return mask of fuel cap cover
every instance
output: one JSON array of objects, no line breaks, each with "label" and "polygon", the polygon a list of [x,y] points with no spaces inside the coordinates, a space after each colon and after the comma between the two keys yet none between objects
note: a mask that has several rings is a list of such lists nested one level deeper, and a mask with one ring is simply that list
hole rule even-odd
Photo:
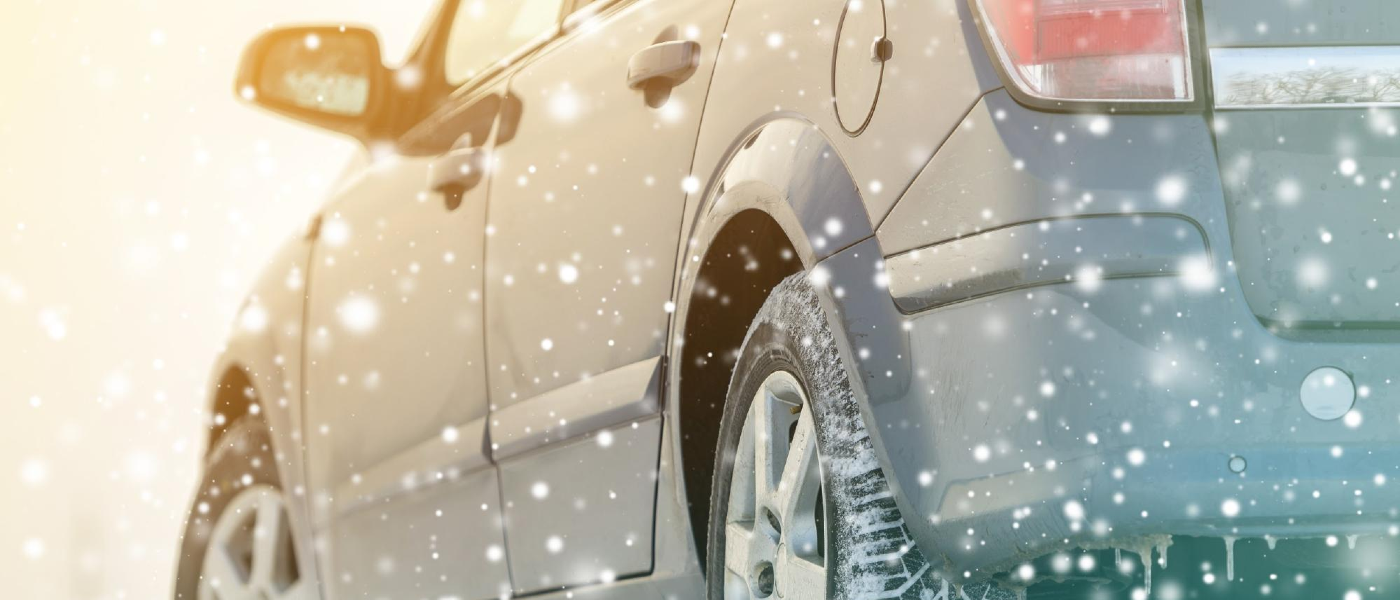
[{"label": "fuel cap cover", "polygon": [[1333,367],[1321,367],[1308,374],[1301,385],[1300,396],[1304,408],[1312,417],[1326,421],[1335,420],[1342,417],[1351,410],[1355,402],[1356,390],[1350,375],[1340,369]]}]

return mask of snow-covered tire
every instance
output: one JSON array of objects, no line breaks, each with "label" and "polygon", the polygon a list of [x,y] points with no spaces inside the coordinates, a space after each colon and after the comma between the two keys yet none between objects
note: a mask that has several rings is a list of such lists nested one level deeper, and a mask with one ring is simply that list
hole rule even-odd
[{"label": "snow-covered tire", "polygon": [[[207,456],[203,476],[187,517],[180,544],[173,596],[174,600],[199,600],[210,595],[207,589],[201,594],[201,586],[208,587],[211,583],[205,580],[206,558],[221,521],[230,510],[242,511],[241,505],[263,511],[262,506],[269,506],[268,496],[281,505],[280,485],[270,433],[263,419],[254,413],[242,417],[228,428]],[[288,537],[278,555],[291,563],[278,565],[278,578],[284,581],[277,593],[263,593],[263,598],[310,598],[315,596],[314,583],[297,568],[294,550]],[[284,514],[279,514],[278,532],[289,537]],[[258,591],[250,590],[247,594],[222,593],[222,597],[257,596]]]},{"label": "snow-covered tire", "polygon": [[725,599],[726,533],[732,485],[743,428],[756,394],[774,373],[786,372],[799,382],[812,411],[824,502],[825,594],[828,598],[854,599],[893,598],[931,600],[1014,598],[1015,594],[983,584],[960,589],[935,575],[936,569],[915,545],[899,511],[876,455],[836,342],[814,290],[804,274],[797,274],[778,284],[750,326],[732,377],[721,422],[712,490],[707,555],[708,599]]}]

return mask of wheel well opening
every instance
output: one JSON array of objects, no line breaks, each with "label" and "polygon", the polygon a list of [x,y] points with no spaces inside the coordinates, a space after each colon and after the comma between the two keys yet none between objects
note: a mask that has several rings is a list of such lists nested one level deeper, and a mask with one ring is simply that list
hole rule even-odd
[{"label": "wheel well opening", "polygon": [[210,414],[210,428],[209,443],[206,451],[212,451],[217,445],[220,438],[241,418],[251,412],[257,413],[259,409],[253,408],[258,402],[255,388],[246,372],[242,368],[234,367],[224,372],[216,388]]},{"label": "wheel well opening", "polygon": [[794,247],[779,224],[770,215],[758,210],[746,210],[731,217],[714,239],[704,255],[689,302],[680,354],[679,411],[682,456],[691,524],[702,566],[706,557],[710,497],[720,423],[724,402],[739,350],[750,324],[775,286],[788,276],[801,270],[802,266]]}]

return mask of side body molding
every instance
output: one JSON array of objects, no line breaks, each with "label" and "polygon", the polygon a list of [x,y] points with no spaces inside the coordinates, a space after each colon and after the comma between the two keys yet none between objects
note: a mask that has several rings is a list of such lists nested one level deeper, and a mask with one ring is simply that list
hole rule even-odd
[{"label": "side body molding", "polygon": [[542,447],[593,433],[655,415],[659,410],[659,389],[662,358],[656,357],[637,362],[546,393],[528,402],[518,403],[492,414],[489,427],[492,458],[498,463]]},{"label": "side body molding", "polygon": [[347,515],[358,510],[390,499],[407,491],[416,491],[457,479],[463,474],[476,472],[488,466],[484,446],[486,442],[485,421],[484,417],[462,424],[446,427],[442,436],[425,441],[383,463],[361,473],[354,479],[340,483],[336,486],[333,497],[337,500],[337,514]]},{"label": "side body molding", "polygon": [[1100,280],[1173,275],[1193,266],[1203,270],[1209,268],[1208,247],[1198,224],[1186,218],[1164,214],[1137,214],[1133,215],[1074,217],[1042,220],[1003,227],[887,257],[888,285],[897,305],[905,312],[915,312],[979,297],[1037,286],[1076,281],[1089,286]]}]

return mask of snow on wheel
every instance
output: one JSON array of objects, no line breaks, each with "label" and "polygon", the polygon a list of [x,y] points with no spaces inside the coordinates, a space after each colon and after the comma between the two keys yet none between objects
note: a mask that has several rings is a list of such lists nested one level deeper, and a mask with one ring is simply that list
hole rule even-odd
[{"label": "snow on wheel", "polygon": [[728,391],[721,426],[712,494],[707,555],[708,597],[713,600],[780,598],[787,600],[815,598],[1010,599],[1017,594],[984,583],[960,588],[937,576],[937,569],[912,542],[879,464],[834,337],[806,274],[797,274],[776,287],[748,330]]}]

